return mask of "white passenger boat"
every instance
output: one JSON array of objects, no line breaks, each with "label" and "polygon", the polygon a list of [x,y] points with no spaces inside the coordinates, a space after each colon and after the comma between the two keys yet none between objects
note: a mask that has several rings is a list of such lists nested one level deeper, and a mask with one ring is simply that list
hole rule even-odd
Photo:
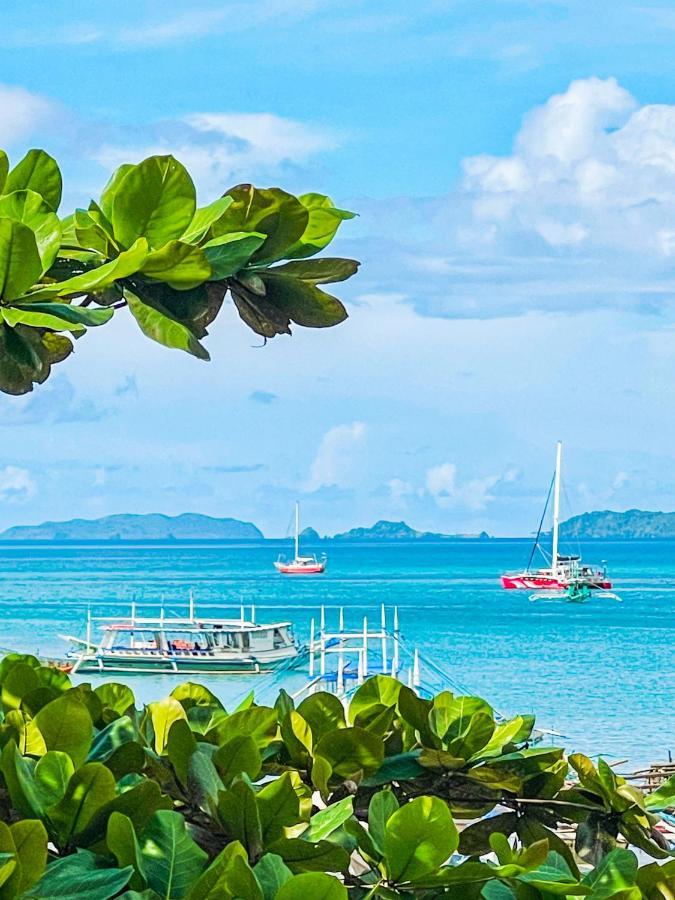
[{"label": "white passenger boat", "polygon": [[[134,603],[129,618],[93,618],[88,613],[86,638],[61,636],[76,646],[67,655],[73,673],[120,672],[127,673],[248,674],[266,673],[281,667],[291,667],[301,659],[303,649],[295,642],[291,622],[255,623],[253,610],[250,620],[245,619],[243,607],[239,619],[209,619],[197,617],[192,599],[188,618],[165,617],[163,609],[158,617],[138,617]],[[92,633],[94,628],[101,630],[101,637],[97,640]]]}]

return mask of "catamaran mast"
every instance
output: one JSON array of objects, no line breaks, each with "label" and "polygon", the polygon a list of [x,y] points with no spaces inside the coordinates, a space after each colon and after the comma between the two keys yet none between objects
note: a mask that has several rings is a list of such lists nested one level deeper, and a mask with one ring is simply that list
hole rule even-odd
[{"label": "catamaran mast", "polygon": [[299,513],[299,503],[300,502],[296,501],[295,508],[295,559],[299,559],[299,532],[300,528]]},{"label": "catamaran mast", "polygon": [[551,563],[553,574],[557,576],[558,568],[559,519],[560,501],[561,469],[562,442],[558,441],[556,447],[556,462],[554,484],[553,511],[552,544],[552,561]]}]

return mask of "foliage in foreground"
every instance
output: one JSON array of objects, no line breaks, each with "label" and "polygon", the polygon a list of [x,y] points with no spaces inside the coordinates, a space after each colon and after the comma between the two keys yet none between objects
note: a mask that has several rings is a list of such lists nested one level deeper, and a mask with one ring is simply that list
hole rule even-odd
[{"label": "foliage in foreground", "polygon": [[[498,722],[484,700],[443,693],[427,701],[393,678],[374,676],[355,692],[347,712],[333,695],[318,692],[297,705],[282,690],[274,707],[258,706],[250,696],[230,714],[206,687],[187,682],[169,696],[138,711],[131,688],[117,683],[72,686],[68,677],[28,656],[10,655],[0,663],[2,722],[0,726],[0,898],[161,898],[270,900],[419,897],[480,898],[499,900],[586,896],[597,900],[675,897],[675,864],[654,827],[660,812],[675,803],[675,778],[647,798],[600,761],[597,768],[585,756],[530,744],[534,721],[529,715]],[[554,830],[563,822],[577,827],[573,849]],[[640,867],[625,843],[641,849],[656,862]]]},{"label": "foliage in foreground", "polygon": [[197,207],[195,185],[185,167],[172,156],[153,156],[136,165],[124,164],[115,171],[99,199],[61,219],[58,213],[62,192],[62,177],[56,161],[43,150],[32,150],[11,170],[6,153],[0,150],[0,391],[21,395],[50,376],[51,366],[65,359],[73,350],[72,339],[110,320],[115,310],[127,306],[144,335],[168,347],[181,349],[207,361],[210,357],[201,342],[229,292],[243,322],[265,339],[289,332],[291,323],[309,327],[328,327],[343,321],[347,315],[342,303],[321,286],[346,280],[356,272],[359,263],[343,258],[315,258],[333,239],[341,222],[355,214],[337,208],[327,196],[311,193],[296,197],[278,188],[260,189],[246,183],[233,187],[205,207]]}]

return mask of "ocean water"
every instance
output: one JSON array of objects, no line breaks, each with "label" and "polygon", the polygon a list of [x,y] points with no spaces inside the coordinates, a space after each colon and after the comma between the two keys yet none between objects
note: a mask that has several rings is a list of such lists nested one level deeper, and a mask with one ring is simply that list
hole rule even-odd
[{"label": "ocean water", "polygon": [[[376,625],[380,603],[399,606],[401,634],[471,692],[484,696],[501,713],[535,712],[539,724],[562,734],[566,747],[636,765],[667,758],[671,748],[675,753],[675,616],[675,542],[597,542],[581,548],[587,561],[607,560],[621,603],[594,598],[586,604],[530,603],[527,592],[501,590],[498,578],[501,571],[520,567],[528,560],[529,542],[497,539],[489,542],[451,542],[439,544],[328,544],[329,566],[324,576],[295,578],[278,575],[272,565],[280,547],[273,542],[253,545],[0,545],[0,648],[63,656],[65,646],[58,634],[83,634],[88,604],[95,615],[127,615],[132,597],[156,609],[162,596],[168,613],[185,611],[189,589],[194,589],[198,613],[215,617],[241,602],[256,605],[258,620],[291,619],[300,638],[307,639],[310,619],[325,604],[329,621],[337,624],[337,609],[344,606],[346,626],[361,627],[364,614]],[[228,704],[234,703],[254,685],[269,695],[271,679],[218,676],[203,680]],[[127,676],[138,697],[146,701],[169,692],[181,676]]]}]

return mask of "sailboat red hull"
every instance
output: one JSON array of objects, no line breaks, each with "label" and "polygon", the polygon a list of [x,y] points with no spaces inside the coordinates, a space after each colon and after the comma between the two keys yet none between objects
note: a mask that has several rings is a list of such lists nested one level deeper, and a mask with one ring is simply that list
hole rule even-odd
[{"label": "sailboat red hull", "polygon": [[275,566],[280,573],[294,575],[310,575],[323,573],[325,569],[325,563],[320,562],[309,564],[299,565],[292,563],[282,563],[276,562]]}]

